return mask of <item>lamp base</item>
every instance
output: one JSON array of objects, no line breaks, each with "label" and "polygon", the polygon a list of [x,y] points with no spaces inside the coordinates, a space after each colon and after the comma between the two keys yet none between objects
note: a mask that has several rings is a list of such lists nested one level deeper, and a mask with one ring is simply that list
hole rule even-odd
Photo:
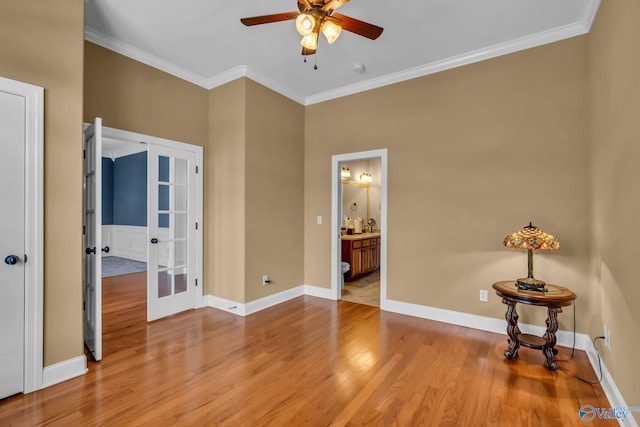
[{"label": "lamp base", "polygon": [[547,289],[545,289],[545,282],[531,277],[526,278],[520,278],[516,280],[516,285],[518,289],[523,290],[539,292],[547,292]]}]

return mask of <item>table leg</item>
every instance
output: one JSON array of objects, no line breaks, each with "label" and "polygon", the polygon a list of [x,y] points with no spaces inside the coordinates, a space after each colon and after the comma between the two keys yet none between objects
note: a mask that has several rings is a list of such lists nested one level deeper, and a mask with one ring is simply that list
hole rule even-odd
[{"label": "table leg", "polygon": [[546,359],[546,366],[552,370],[557,370],[559,366],[554,359],[557,352],[555,349],[556,339],[556,334],[558,327],[558,323],[557,319],[558,315],[563,310],[559,307],[548,307],[548,317],[546,322],[547,326],[547,329],[543,337],[546,341],[546,342],[543,348],[543,353]]},{"label": "table leg", "polygon": [[516,308],[516,302],[505,298],[501,301],[508,306],[507,307],[505,317],[508,323],[507,330],[508,338],[508,347],[504,354],[507,359],[511,359],[517,356],[520,343],[517,336],[520,332],[517,323],[519,317]]}]

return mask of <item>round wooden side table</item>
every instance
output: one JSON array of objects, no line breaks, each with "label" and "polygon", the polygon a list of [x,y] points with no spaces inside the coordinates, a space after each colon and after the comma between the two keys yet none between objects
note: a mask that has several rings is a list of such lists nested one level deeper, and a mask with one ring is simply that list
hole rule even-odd
[{"label": "round wooden side table", "polygon": [[[507,321],[508,347],[504,354],[507,359],[511,359],[517,356],[518,350],[521,345],[529,348],[541,350],[546,360],[546,366],[552,370],[558,370],[558,365],[554,358],[557,353],[555,348],[558,325],[557,317],[562,311],[562,307],[571,305],[576,296],[572,291],[566,288],[546,283],[546,292],[527,291],[518,289],[514,281],[499,281],[492,285],[498,296],[502,297],[502,301],[507,307],[505,317]],[[547,328],[543,337],[529,334],[523,334],[518,327],[518,315],[516,308],[516,303],[547,307],[548,313],[546,322]]]}]

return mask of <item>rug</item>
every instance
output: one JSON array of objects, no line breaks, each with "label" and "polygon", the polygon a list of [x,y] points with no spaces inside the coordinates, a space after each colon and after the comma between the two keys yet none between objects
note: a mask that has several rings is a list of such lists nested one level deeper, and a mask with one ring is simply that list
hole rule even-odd
[{"label": "rug", "polygon": [[110,257],[102,257],[102,277],[109,277],[141,272],[147,271],[147,263],[118,257]]}]

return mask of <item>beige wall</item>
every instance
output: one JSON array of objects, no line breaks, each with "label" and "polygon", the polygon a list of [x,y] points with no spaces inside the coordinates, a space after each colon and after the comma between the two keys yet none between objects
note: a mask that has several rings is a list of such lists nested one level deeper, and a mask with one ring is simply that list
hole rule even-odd
[{"label": "beige wall", "polygon": [[82,84],[84,17],[84,2],[80,0],[64,0],[53,2],[42,0],[25,1],[17,0],[5,0],[0,3],[0,76],[45,87],[44,172],[44,360],[45,366],[83,355],[82,320],[82,235],[82,125]]},{"label": "beige wall", "polygon": [[[640,400],[640,371],[635,367],[640,348],[640,311],[637,306],[640,296],[637,262],[640,257],[640,228],[638,222],[640,215],[640,199],[639,194],[640,170],[637,163],[640,158],[640,79],[640,51],[637,46],[640,39],[640,3],[635,0],[603,0],[590,37],[590,56],[591,134],[593,218],[592,228],[593,242],[593,290],[590,296],[595,303],[588,325],[591,336],[601,335],[605,324],[612,333],[611,351],[603,350],[604,360],[627,404],[636,406]],[[635,414],[636,420],[640,422],[640,414]]]},{"label": "beige wall", "polygon": [[[304,278],[303,270],[304,230],[303,226],[304,210],[304,110],[303,106],[246,78],[247,101],[246,108],[246,231],[245,300],[250,301],[301,285]],[[263,274],[268,274],[272,283],[268,286],[261,285]]]},{"label": "beige wall", "polygon": [[245,163],[246,83],[245,79],[240,79],[209,91],[209,149],[205,151],[206,162],[212,168],[208,171],[206,187],[210,189],[205,195],[205,203],[212,214],[205,226],[206,234],[205,242],[209,244],[205,257],[209,262],[209,272],[205,279],[205,293],[237,302],[245,302],[245,205],[245,184],[246,180]]},{"label": "beige wall", "polygon": [[208,142],[208,90],[91,43],[85,42],[84,104],[83,117],[85,122],[90,122],[96,117],[102,117],[104,126],[160,137],[205,147]]},{"label": "beige wall", "polygon": [[[215,215],[208,235],[212,242],[211,254],[206,255],[213,263],[209,286],[210,294],[241,303],[248,302],[301,285],[303,278],[303,227],[304,107],[250,80],[243,78],[212,90],[210,94],[210,147],[208,160],[213,166],[211,187],[215,189],[207,201]],[[268,274],[273,283],[266,287],[261,284],[263,274]]]},{"label": "beige wall", "polygon": [[[531,222],[561,239],[561,251],[536,254],[535,273],[538,278],[572,288],[579,295],[579,311],[583,316],[591,312],[593,303],[588,292],[589,224],[589,204],[587,70],[587,37],[580,37],[437,74],[311,106],[306,108],[305,167],[305,283],[330,288],[330,224],[315,225],[316,215],[330,218],[331,194],[331,155],[388,147],[388,295],[390,299],[499,318],[504,317],[504,307],[492,291],[489,304],[479,302],[478,289],[490,289],[492,282],[526,276],[526,252],[502,247],[503,237]],[[545,312],[521,308],[522,321],[543,324]],[[572,329],[570,314],[560,317],[562,329]],[[577,323],[578,332],[588,331],[587,321]]]}]

